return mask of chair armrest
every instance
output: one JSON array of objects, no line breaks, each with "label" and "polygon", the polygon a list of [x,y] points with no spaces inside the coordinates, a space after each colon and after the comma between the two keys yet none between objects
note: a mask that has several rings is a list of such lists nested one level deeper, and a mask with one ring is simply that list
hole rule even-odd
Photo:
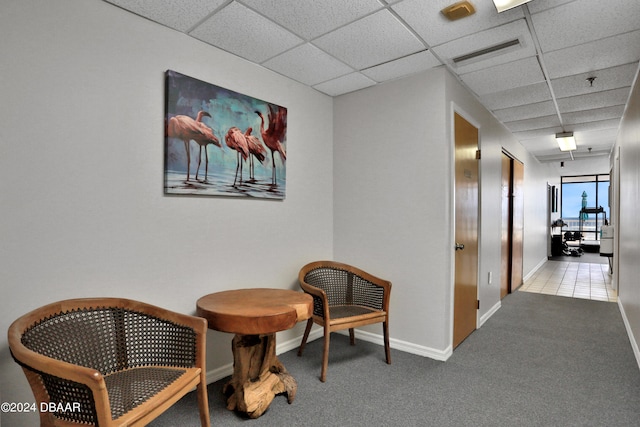
[{"label": "chair armrest", "polygon": [[25,366],[31,369],[86,385],[92,389],[105,389],[103,376],[100,372],[94,369],[62,361],[43,355],[32,350],[23,345],[21,339],[22,333],[26,328],[26,324],[32,320],[23,318],[15,321],[10,327],[8,331],[8,341],[11,353],[13,357],[21,366]]},{"label": "chair armrest", "polygon": [[380,278],[358,269],[354,267],[351,267],[355,269],[354,274],[355,274],[365,280],[378,287],[383,288],[383,310],[387,312],[389,311],[389,307],[390,295],[392,284],[390,281]]},{"label": "chair armrest", "polygon": [[95,392],[100,392],[106,389],[103,375],[98,371],[92,368],[85,367],[58,360],[40,354],[28,349],[21,344],[17,345],[11,343],[11,353],[14,359],[22,366],[32,370],[85,385]]},{"label": "chair armrest", "polygon": [[313,314],[318,316],[319,315],[326,319],[330,319],[329,312],[329,305],[327,297],[325,291],[309,284],[304,281],[304,276],[299,277],[299,284],[303,291],[309,294],[313,297],[314,301]]}]

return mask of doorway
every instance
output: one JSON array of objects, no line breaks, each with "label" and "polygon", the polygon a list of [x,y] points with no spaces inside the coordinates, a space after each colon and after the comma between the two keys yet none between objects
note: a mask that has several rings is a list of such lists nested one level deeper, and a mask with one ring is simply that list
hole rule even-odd
[{"label": "doorway", "polygon": [[524,164],[511,156],[507,152],[502,152],[502,199],[501,203],[502,221],[501,248],[501,278],[500,295],[501,299],[518,288],[523,284],[523,246],[524,224],[524,199],[523,195],[524,179]]},{"label": "doorway", "polygon": [[457,346],[477,328],[478,296],[478,152],[478,129],[457,113],[454,113],[455,189],[455,249],[454,308],[453,349]]}]

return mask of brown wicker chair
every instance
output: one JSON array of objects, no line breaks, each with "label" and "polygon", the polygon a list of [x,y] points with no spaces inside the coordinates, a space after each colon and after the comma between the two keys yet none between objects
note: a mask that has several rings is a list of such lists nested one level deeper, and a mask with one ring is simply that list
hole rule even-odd
[{"label": "brown wicker chair", "polygon": [[391,364],[389,341],[389,305],[391,286],[390,282],[371,275],[355,267],[332,261],[317,261],[306,265],[299,271],[299,282],[302,289],[313,296],[314,300],[313,316],[308,320],[298,353],[301,356],[313,323],[320,325],[324,328],[324,345],[322,367],[320,379],[325,382],[328,363],[330,336],[331,332],[348,329],[351,345],[355,344],[354,328],[375,323],[383,322],[383,328],[386,363]]},{"label": "brown wicker chair", "polygon": [[40,411],[41,426],[144,426],[196,387],[201,426],[210,426],[207,391],[205,377],[205,346],[207,323],[205,319],[177,313],[136,301],[116,298],[97,298],[60,301],[37,309],[16,320],[9,328],[8,339],[11,352],[17,363],[21,365],[32,389],[39,409],[48,407],[53,410]]}]

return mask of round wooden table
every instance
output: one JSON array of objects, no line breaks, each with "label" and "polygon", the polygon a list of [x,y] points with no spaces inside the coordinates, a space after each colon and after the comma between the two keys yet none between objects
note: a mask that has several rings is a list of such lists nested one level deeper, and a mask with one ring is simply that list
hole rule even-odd
[{"label": "round wooden table", "polygon": [[287,393],[289,404],[293,402],[297,388],[296,382],[275,355],[276,339],[274,333],[292,328],[297,322],[310,319],[313,308],[313,300],[310,295],[290,290],[263,288],[223,291],[201,297],[197,302],[197,315],[208,319],[208,327],[215,330],[235,334],[232,343],[232,348],[234,359],[234,370],[232,378],[225,386],[223,390],[227,398],[227,409],[244,412],[251,418],[257,418],[263,414],[277,394]]}]

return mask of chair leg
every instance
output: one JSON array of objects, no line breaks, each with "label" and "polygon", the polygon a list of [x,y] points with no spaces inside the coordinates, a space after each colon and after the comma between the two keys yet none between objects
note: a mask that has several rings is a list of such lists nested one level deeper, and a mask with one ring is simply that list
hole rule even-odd
[{"label": "chair leg", "polygon": [[355,337],[354,328],[349,328],[350,345],[355,345]]},{"label": "chair leg", "polygon": [[312,319],[308,319],[306,327],[297,355],[301,356],[307,341],[311,328],[313,324],[313,320]]},{"label": "chair leg", "polygon": [[323,357],[321,374],[320,379],[324,383],[326,380],[326,374],[328,366],[328,360],[330,340],[330,332],[329,328],[326,324],[324,327],[324,342]]},{"label": "chair leg", "polygon": [[383,322],[383,329],[384,341],[386,360],[387,364],[391,364],[391,358],[389,341],[389,337],[388,322],[384,321],[386,322]]},{"label": "chair leg", "polygon": [[210,417],[208,401],[207,386],[205,379],[205,375],[201,375],[201,382],[197,386],[197,398],[200,416],[201,424],[202,427],[210,427]]}]

